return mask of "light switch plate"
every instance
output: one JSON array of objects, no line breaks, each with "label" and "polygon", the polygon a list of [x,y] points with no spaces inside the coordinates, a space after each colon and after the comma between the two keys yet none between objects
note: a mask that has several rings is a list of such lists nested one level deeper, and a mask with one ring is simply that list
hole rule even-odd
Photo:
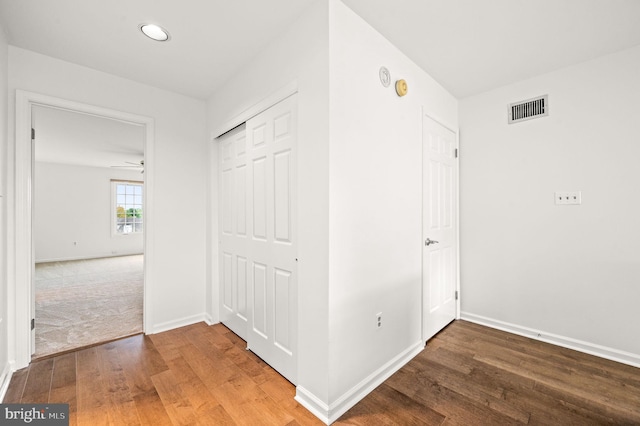
[{"label": "light switch plate", "polygon": [[581,191],[555,191],[555,205],[581,205]]}]

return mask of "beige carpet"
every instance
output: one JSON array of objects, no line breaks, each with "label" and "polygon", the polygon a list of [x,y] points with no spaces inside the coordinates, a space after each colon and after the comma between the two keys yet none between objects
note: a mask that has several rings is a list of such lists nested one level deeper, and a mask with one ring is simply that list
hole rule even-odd
[{"label": "beige carpet", "polygon": [[141,332],[143,316],[143,255],[136,255],[85,260],[43,263],[36,264],[35,273],[36,310],[35,323],[36,352],[33,357],[39,357],[101,342],[107,341]]}]

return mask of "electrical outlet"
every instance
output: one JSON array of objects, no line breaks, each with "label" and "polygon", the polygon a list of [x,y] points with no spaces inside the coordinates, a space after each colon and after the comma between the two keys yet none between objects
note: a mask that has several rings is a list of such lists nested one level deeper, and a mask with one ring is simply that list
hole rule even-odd
[{"label": "electrical outlet", "polygon": [[376,321],[377,327],[379,330],[382,326],[382,312],[380,312],[376,314]]},{"label": "electrical outlet", "polygon": [[581,191],[556,191],[554,195],[555,195],[555,205],[581,205]]}]

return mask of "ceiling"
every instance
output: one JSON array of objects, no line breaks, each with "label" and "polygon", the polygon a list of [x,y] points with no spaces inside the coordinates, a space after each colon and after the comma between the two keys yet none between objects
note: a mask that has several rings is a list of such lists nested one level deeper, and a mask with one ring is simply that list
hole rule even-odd
[{"label": "ceiling", "polygon": [[455,96],[462,98],[621,50],[640,44],[640,1],[635,0],[394,0],[342,0]]},{"label": "ceiling", "polygon": [[[58,0],[0,0],[0,22],[7,33],[9,44],[197,98],[206,99],[269,42],[283,32],[314,0],[187,0],[179,2],[171,0],[120,0],[98,1]],[[461,98],[513,82],[640,44],[640,0],[421,0],[342,0],[457,97]],[[139,33],[138,24],[151,21],[168,29],[172,38],[168,43],[153,42]]]},{"label": "ceiling", "polygon": [[[0,0],[0,22],[7,33],[10,44],[67,61],[200,99],[207,99],[214,90],[230,78],[236,69],[247,62],[300,15],[313,0],[110,0],[106,1],[86,0]],[[155,23],[167,29],[171,35],[171,41],[164,43],[155,42],[145,37],[137,27],[143,23]]]},{"label": "ceiling", "polygon": [[35,161],[53,163],[99,167],[125,166],[134,170],[138,170],[126,162],[137,164],[143,159],[145,130],[143,126],[106,118],[43,106],[34,106],[32,115],[34,126],[36,130]]}]

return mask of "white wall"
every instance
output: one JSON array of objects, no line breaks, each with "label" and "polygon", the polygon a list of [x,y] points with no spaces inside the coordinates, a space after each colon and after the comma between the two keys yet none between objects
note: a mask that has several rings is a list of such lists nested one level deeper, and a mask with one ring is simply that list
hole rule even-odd
[{"label": "white wall", "polygon": [[[205,253],[206,203],[206,175],[207,159],[205,102],[197,100],[25,50],[9,46],[9,109],[10,157],[13,153],[15,110],[15,90],[19,89],[153,118],[155,122],[154,158],[146,158],[147,162],[154,165],[153,237],[155,258],[149,266],[153,271],[154,281],[146,284],[152,288],[153,299],[151,315],[153,324],[148,333],[204,319],[204,306],[206,259]],[[188,223],[184,223],[185,210],[190,211]],[[13,172],[13,164],[10,164],[9,177]]]},{"label": "white wall", "polygon": [[[299,89],[298,197],[299,201],[299,347],[298,398],[319,415],[331,419],[365,394],[361,383],[372,384],[395,358],[421,345],[421,108],[450,127],[457,128],[457,101],[380,35],[339,1],[316,2],[298,23],[270,46],[208,101],[209,128],[215,129],[293,80],[297,80]],[[379,84],[378,71],[381,65],[387,66],[395,77],[408,79],[411,94],[400,100],[391,88],[385,89]],[[381,331],[374,328],[374,315],[381,310],[386,324]]]},{"label": "white wall", "polygon": [[3,28],[0,25],[0,401],[2,401],[8,383],[10,367],[8,363],[8,344],[7,313],[8,301],[6,260],[7,246],[6,219],[6,193],[7,147],[7,102],[8,80],[8,46]]},{"label": "white wall", "polygon": [[[464,317],[530,335],[540,333],[549,340],[640,365],[640,318],[638,313],[640,294],[640,260],[637,243],[640,239],[640,200],[638,194],[640,147],[640,46],[462,100],[460,106],[461,132],[461,298]],[[507,104],[543,94],[549,94],[550,116],[513,125],[507,125]],[[558,190],[582,190],[582,206],[554,206],[554,192]]]},{"label": "white wall", "polygon": [[36,262],[93,258],[120,255],[143,253],[143,234],[113,235],[112,196],[112,188],[111,179],[142,181],[144,176],[139,171],[37,162],[35,163],[33,229]]},{"label": "white wall", "polygon": [[[284,31],[281,37],[265,48],[262,53],[249,63],[208,100],[208,122],[210,131],[215,129],[281,88],[296,80],[298,88],[298,253],[299,321],[298,347],[299,351],[298,362],[299,367],[298,384],[304,387],[325,402],[328,398],[328,147],[328,95],[328,10],[326,1],[318,1],[309,8],[291,28]],[[214,249],[211,254],[213,284],[212,288],[213,308],[217,307],[217,244],[212,244]],[[216,144],[212,143],[213,168],[217,167]],[[217,188],[217,170],[212,170],[212,189]],[[217,194],[214,190],[212,212],[217,213]],[[217,216],[212,219],[212,224],[217,225]],[[211,314],[218,321],[217,311]]]},{"label": "white wall", "polygon": [[[352,388],[383,370],[384,366],[409,351],[421,348],[422,246],[422,110],[452,129],[458,128],[458,101],[421,69],[341,2],[331,2],[330,21],[330,216],[330,400],[334,402],[350,394]],[[388,67],[393,83],[387,88],[381,85],[378,72],[381,66]],[[409,93],[400,99],[395,92],[394,83],[401,78],[407,80]],[[377,330],[376,315],[380,311],[383,315],[383,327]]]}]

